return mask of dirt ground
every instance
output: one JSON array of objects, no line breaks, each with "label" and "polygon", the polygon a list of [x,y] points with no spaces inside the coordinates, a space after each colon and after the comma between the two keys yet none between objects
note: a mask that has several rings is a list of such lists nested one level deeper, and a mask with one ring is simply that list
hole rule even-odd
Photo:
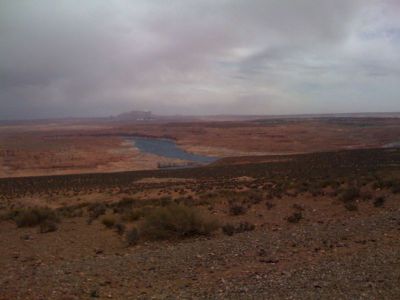
[{"label": "dirt ground", "polygon": [[204,238],[188,240],[178,244],[169,242],[147,243],[131,248],[127,247],[117,234],[97,222],[89,226],[83,218],[67,219],[55,233],[41,234],[35,229],[17,229],[10,223],[0,225],[2,240],[0,251],[2,271],[0,286],[0,299],[90,299],[95,291],[99,299],[128,299],[225,298],[229,297],[279,299],[286,298],[367,299],[375,298],[396,299],[400,294],[398,283],[400,272],[399,240],[400,234],[400,213],[394,199],[382,210],[363,205],[358,213],[351,213],[330,204],[328,200],[319,200],[325,204],[306,206],[305,212],[306,218],[302,223],[293,225],[270,217],[277,215],[286,216],[293,200],[282,201],[277,208],[268,212],[258,211],[263,215],[260,229],[228,237],[220,235]]},{"label": "dirt ground", "polygon": [[[400,295],[400,169],[400,149],[360,150],[293,156],[288,161],[285,156],[271,162],[266,157],[244,158],[239,168],[229,160],[215,166],[180,170],[167,170],[106,174],[0,179],[0,237],[0,299],[279,299],[398,299]],[[142,238],[134,245],[129,245],[126,236],[118,233],[116,227],[107,227],[103,221],[107,217],[122,219],[126,211],[148,211],[177,201],[216,219],[222,227],[208,234],[156,241]],[[33,206],[50,207],[57,210],[61,218],[56,231],[41,233],[39,227],[18,227],[10,212]],[[105,212],[89,222],[91,208],[105,205]],[[126,221],[128,227],[142,224],[142,219]],[[237,231],[231,234],[223,228],[231,224]]]}]

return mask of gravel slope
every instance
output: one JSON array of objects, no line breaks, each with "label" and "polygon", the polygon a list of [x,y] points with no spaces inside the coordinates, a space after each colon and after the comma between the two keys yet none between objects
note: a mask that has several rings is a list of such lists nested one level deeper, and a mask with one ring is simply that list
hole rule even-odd
[{"label": "gravel slope", "polygon": [[95,254],[73,259],[48,261],[36,258],[29,261],[14,260],[2,266],[0,277],[0,299],[87,299],[92,298],[111,299],[212,299],[216,298],[259,299],[384,299],[400,299],[400,210],[382,210],[366,218],[351,218],[345,222],[338,222],[288,225],[274,230],[260,230],[228,237],[188,240],[181,243],[151,243],[107,254],[100,250]]}]

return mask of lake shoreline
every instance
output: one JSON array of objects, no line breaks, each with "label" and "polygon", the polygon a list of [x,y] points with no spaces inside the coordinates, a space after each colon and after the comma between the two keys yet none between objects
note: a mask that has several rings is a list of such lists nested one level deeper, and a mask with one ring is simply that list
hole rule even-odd
[{"label": "lake shoreline", "polygon": [[196,167],[212,163],[218,160],[218,157],[201,155],[188,152],[181,148],[177,145],[175,140],[162,137],[162,138],[149,137],[137,136],[123,136],[125,142],[130,143],[142,153],[156,155],[160,157],[171,159],[177,159],[183,162],[181,163],[174,162],[170,163],[158,163],[158,169],[185,168]]}]

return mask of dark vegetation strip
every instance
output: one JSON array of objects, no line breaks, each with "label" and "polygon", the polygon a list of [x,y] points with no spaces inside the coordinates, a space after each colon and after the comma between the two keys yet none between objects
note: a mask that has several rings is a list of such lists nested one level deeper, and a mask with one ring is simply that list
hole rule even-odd
[{"label": "dark vegetation strip", "polygon": [[229,180],[236,177],[247,176],[257,178],[301,178],[305,180],[312,180],[344,176],[348,177],[385,170],[395,170],[400,168],[400,149],[364,149],[362,150],[352,150],[285,156],[274,156],[270,158],[284,160],[275,162],[257,163],[257,160],[269,158],[269,156],[248,158],[254,160],[254,163],[238,164],[225,164],[223,160],[214,165],[185,169],[138,171],[111,173],[102,173],[67,175],[12,178],[6,178],[0,179],[0,197],[13,197],[62,190],[74,190],[101,189],[127,186],[138,180],[151,177],[162,178],[168,177],[218,180]]}]

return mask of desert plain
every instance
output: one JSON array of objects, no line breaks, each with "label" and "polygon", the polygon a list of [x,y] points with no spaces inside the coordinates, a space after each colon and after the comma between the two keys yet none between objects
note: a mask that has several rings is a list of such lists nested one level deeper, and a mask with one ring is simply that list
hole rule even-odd
[{"label": "desert plain", "polygon": [[[246,120],[209,120],[136,122],[100,120],[22,122],[0,125],[0,267],[0,299],[303,299],[395,299],[400,297],[400,149],[396,146],[400,136],[400,119],[393,117],[320,117],[316,118],[285,118]],[[142,152],[126,139],[134,136],[170,139],[187,152],[217,157],[213,163],[185,168],[158,168],[161,163],[173,163],[177,160]]]}]

